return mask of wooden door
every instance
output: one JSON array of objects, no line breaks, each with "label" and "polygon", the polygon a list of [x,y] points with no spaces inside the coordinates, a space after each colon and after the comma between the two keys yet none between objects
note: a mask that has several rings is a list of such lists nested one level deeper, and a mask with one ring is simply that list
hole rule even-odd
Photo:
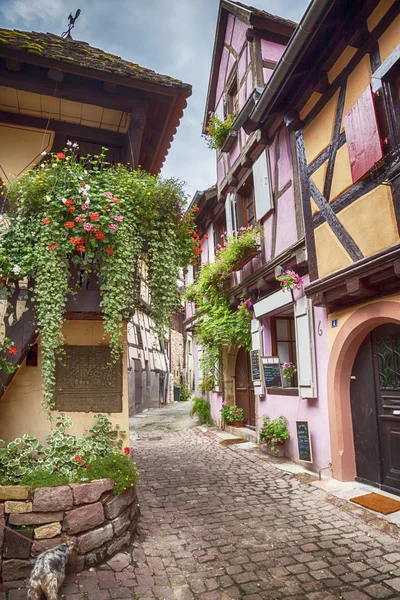
[{"label": "wooden door", "polygon": [[400,491],[400,326],[389,324],[374,329],[366,338],[359,349],[353,368],[351,383],[351,404],[357,475],[359,479],[365,480],[383,488]]},{"label": "wooden door", "polygon": [[239,351],[236,362],[235,375],[235,389],[236,405],[244,410],[244,420],[245,424],[255,428],[255,397],[253,383],[251,378],[250,359],[249,353],[241,348]]}]

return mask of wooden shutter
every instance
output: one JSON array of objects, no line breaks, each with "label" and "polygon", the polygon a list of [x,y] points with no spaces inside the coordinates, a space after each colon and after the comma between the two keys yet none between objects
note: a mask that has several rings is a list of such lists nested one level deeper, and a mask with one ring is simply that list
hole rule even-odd
[{"label": "wooden shutter", "polygon": [[344,117],[344,123],[353,183],[356,182],[367,173],[370,168],[383,157],[383,152],[375,109],[372,89],[369,85],[360,97]]},{"label": "wooden shutter", "polygon": [[231,235],[233,230],[232,208],[231,194],[228,194],[225,204],[226,224],[226,231],[228,235]]},{"label": "wooden shutter", "polygon": [[215,225],[211,224],[207,231],[208,239],[208,262],[213,263],[215,259],[214,237],[214,226]]},{"label": "wooden shutter", "polygon": [[226,120],[225,119],[224,100],[224,96],[222,96],[220,101],[215,110],[215,115],[222,121]]},{"label": "wooden shutter", "polygon": [[312,302],[304,296],[296,301],[294,308],[296,339],[297,367],[298,383],[300,396],[304,398],[317,398],[317,392],[314,332],[313,313]]},{"label": "wooden shutter", "polygon": [[[251,324],[251,330],[252,350],[259,350],[260,358],[262,355],[262,339],[261,324],[258,319],[252,319]],[[256,395],[264,395],[264,386],[262,378],[260,382],[254,382],[254,391]]]},{"label": "wooden shutter", "polygon": [[269,157],[266,149],[258,158],[253,165],[253,178],[255,202],[256,219],[259,220],[266,215],[269,211],[273,209],[273,198],[270,173]]}]

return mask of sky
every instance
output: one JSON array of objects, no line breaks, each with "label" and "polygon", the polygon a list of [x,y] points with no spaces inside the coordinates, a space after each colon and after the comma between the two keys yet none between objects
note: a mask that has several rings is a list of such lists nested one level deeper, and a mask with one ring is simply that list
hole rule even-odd
[{"label": "sky", "polygon": [[[186,190],[189,196],[214,184],[216,180],[215,152],[209,149],[200,134],[205,105],[219,4],[219,0],[0,0],[0,27],[30,31],[49,32],[60,35],[67,27],[69,13],[81,9],[81,14],[72,33],[74,39],[81,40],[140,65],[179,79],[193,85],[193,92],[162,170],[162,176],[177,178],[186,182]],[[298,22],[306,9],[309,0],[252,0],[248,3],[256,7]]]}]

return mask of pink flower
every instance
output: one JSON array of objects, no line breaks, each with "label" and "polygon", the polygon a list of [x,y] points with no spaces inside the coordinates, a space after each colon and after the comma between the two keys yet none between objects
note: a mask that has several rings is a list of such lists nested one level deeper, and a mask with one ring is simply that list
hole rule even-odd
[{"label": "pink flower", "polygon": [[113,217],[115,221],[120,222],[124,221],[123,220],[123,217],[119,215]]},{"label": "pink flower", "polygon": [[104,194],[104,198],[105,197],[109,199],[112,199],[113,198],[113,194],[110,192],[105,192]]},{"label": "pink flower", "polygon": [[87,231],[91,231],[93,228],[93,226],[89,223],[84,223],[84,229]]},{"label": "pink flower", "polygon": [[111,231],[115,231],[120,227],[117,225],[113,224],[109,224],[109,228]]},{"label": "pink flower", "polygon": [[85,216],[77,216],[75,219],[76,222],[84,222],[86,218]]},{"label": "pink flower", "polygon": [[85,204],[82,204],[81,209],[84,210],[88,210],[90,208],[89,205]]}]

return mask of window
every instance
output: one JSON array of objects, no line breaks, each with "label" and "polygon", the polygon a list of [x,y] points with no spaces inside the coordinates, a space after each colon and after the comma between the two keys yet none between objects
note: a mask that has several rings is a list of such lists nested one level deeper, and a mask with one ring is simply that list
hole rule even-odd
[{"label": "window", "polygon": [[[297,363],[296,348],[296,337],[294,316],[286,316],[282,317],[278,316],[276,317],[272,317],[271,322],[272,344],[272,351],[274,356],[278,356],[282,365],[285,362]],[[295,375],[291,381],[292,386],[297,386],[297,378]]]},{"label": "window", "polygon": [[237,77],[235,76],[234,80],[229,90],[227,95],[226,108],[226,116],[229,114],[236,114],[239,110],[239,99],[237,81]]},{"label": "window", "polygon": [[252,187],[245,197],[243,197],[244,219],[244,226],[249,227],[254,226],[255,222],[254,201],[254,195]]}]

